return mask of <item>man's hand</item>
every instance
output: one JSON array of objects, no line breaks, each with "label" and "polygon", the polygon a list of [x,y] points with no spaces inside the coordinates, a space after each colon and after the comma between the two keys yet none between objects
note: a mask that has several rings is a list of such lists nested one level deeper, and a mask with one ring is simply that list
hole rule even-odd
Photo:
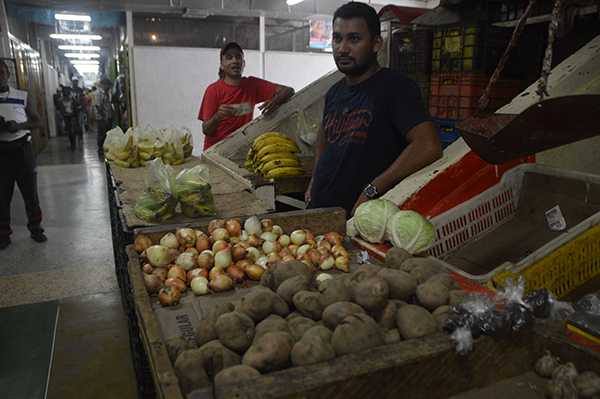
[{"label": "man's hand", "polygon": [[262,114],[266,116],[270,115],[273,112],[278,108],[280,104],[274,98],[266,101],[258,107]]},{"label": "man's hand", "polygon": [[222,104],[217,111],[217,114],[219,118],[219,120],[221,120],[226,117],[236,116],[235,115],[236,109],[234,106],[226,104]]},{"label": "man's hand", "polygon": [[10,125],[9,127],[9,131],[12,133],[14,133],[20,130],[21,130],[20,125],[14,121],[9,121]]}]

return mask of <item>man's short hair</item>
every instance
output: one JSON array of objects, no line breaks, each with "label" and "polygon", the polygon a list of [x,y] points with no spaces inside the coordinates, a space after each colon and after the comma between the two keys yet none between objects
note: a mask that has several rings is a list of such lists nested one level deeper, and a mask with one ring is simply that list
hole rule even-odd
[{"label": "man's short hair", "polygon": [[10,73],[10,70],[6,62],[5,61],[0,59],[0,66],[4,66],[4,67],[8,73],[9,71]]},{"label": "man's short hair", "polygon": [[335,12],[333,16],[333,22],[338,18],[345,19],[362,18],[366,21],[368,29],[372,39],[381,34],[380,20],[374,8],[365,3],[351,1],[339,7]]}]

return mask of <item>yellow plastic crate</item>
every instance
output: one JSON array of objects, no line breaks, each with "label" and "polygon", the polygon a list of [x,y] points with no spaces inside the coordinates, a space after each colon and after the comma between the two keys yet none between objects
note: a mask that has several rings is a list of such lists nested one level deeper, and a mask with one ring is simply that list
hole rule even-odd
[{"label": "yellow plastic crate", "polygon": [[497,286],[505,286],[505,278],[511,278],[516,282],[521,275],[524,279],[526,284],[526,292],[544,288],[561,298],[596,275],[600,272],[600,225],[597,225],[529,267],[515,274],[509,271],[503,271],[488,282],[488,287],[495,290]]}]

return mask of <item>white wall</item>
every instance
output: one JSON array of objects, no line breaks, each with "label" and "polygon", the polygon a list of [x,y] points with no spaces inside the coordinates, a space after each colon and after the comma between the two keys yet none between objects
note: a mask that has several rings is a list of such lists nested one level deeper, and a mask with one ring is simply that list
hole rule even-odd
[{"label": "white wall", "polygon": [[[172,124],[177,128],[186,127],[194,134],[194,155],[200,155],[203,145],[202,123],[197,117],[202,99],[207,86],[218,79],[219,60],[219,49],[156,47],[135,46],[133,50],[137,117],[137,124],[141,126],[151,125],[155,128],[168,127]],[[322,54],[283,52],[267,52],[264,57],[265,61],[265,79],[277,83],[292,87],[298,91],[336,67],[331,54]],[[260,52],[247,50],[245,54],[246,65],[244,76],[260,76]]]}]

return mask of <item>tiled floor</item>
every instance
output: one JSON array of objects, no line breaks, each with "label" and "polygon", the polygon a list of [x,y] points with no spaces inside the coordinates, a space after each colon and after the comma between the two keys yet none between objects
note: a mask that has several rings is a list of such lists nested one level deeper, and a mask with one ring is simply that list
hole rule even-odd
[{"label": "tiled floor", "polygon": [[[60,299],[59,312],[53,358],[48,387],[47,398],[136,398],[137,394],[134,372],[130,355],[127,323],[115,274],[107,196],[104,161],[96,153],[96,131],[84,132],[84,143],[71,150],[66,136],[50,139],[47,146],[38,156],[38,185],[43,216],[43,224],[49,241],[37,244],[29,237],[22,198],[17,188],[11,206],[12,242],[7,249],[0,251],[0,307],[5,307]],[[38,399],[24,396],[23,399]]]}]

